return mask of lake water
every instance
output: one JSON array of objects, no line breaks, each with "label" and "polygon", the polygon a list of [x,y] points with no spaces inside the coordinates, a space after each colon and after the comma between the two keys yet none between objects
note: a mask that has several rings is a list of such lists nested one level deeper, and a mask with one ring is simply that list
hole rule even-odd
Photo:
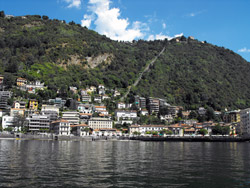
[{"label": "lake water", "polygon": [[223,187],[221,188],[236,187],[250,187],[250,143],[229,143],[187,142],[151,142],[129,141],[95,141],[91,142],[83,141],[59,141],[19,140],[0,140],[0,187],[82,187],[91,188],[122,187],[126,188],[133,187],[158,187],[187,187],[208,188]]}]

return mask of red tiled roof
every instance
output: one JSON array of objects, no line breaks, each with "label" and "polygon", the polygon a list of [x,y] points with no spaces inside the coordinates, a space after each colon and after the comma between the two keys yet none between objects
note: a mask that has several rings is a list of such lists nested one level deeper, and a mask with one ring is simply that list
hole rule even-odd
[{"label": "red tiled roof", "polygon": [[80,124],[76,125],[70,125],[70,127],[88,127],[88,125],[86,124]]}]

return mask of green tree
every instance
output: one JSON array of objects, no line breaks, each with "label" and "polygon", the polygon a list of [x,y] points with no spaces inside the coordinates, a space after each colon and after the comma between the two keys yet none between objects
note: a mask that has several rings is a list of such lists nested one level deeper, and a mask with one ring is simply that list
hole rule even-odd
[{"label": "green tree", "polygon": [[197,119],[198,117],[198,115],[196,111],[191,111],[188,118],[191,119]]},{"label": "green tree", "polygon": [[27,121],[25,117],[26,116],[18,115],[20,114],[16,115],[15,114],[13,122],[14,126],[18,128],[18,129],[21,128],[21,131],[25,131],[27,129],[23,128],[27,125]]},{"label": "green tree", "polygon": [[132,133],[134,134],[132,135],[136,135],[138,136],[142,133],[136,131]]},{"label": "green tree", "polygon": [[212,128],[212,134],[217,135],[221,135],[222,133],[222,127],[218,124]]},{"label": "green tree", "polygon": [[13,130],[13,128],[12,127],[8,127],[3,130],[5,131],[12,132]]},{"label": "green tree", "polygon": [[4,11],[0,11],[0,18],[4,18],[5,16],[5,12]]},{"label": "green tree", "polygon": [[229,135],[230,131],[230,127],[229,126],[225,126],[223,127],[222,128],[222,135]]},{"label": "green tree", "polygon": [[207,134],[209,132],[205,129],[200,129],[199,132],[199,134],[203,135],[203,136]]},{"label": "green tree", "polygon": [[182,109],[179,109],[177,115],[177,117],[183,119]]},{"label": "green tree", "polygon": [[209,107],[208,106],[206,113],[206,117],[207,121],[212,120],[216,119],[215,118],[215,116],[213,108]]}]

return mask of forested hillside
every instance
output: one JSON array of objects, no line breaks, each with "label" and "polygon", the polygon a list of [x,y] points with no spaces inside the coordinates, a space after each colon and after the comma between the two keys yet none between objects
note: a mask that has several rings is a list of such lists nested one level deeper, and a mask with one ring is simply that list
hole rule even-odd
[{"label": "forested hillside", "polygon": [[57,96],[68,97],[69,93],[68,90],[69,86],[74,86],[78,88],[84,88],[91,85],[103,84],[107,87],[112,89],[117,88],[123,93],[136,79],[147,64],[166,46],[166,50],[144,76],[136,88],[132,88],[131,94],[138,94],[144,96],[149,96],[166,98],[169,103],[177,105],[182,105],[188,108],[195,108],[201,105],[205,105],[212,106],[215,110],[226,107],[233,108],[241,108],[250,106],[250,64],[238,55],[229,50],[206,43],[203,43],[189,38],[181,37],[179,41],[174,40],[154,41],[133,41],[133,43],[113,41],[106,37],[72,22],[68,23],[64,21],[55,20],[51,20],[46,16],[38,16],[40,15],[6,18],[1,11],[0,18],[0,74],[4,75],[5,79],[6,88],[10,88],[14,85],[17,77],[22,77],[31,81],[37,79],[43,81],[48,86],[48,90],[44,91],[41,97],[48,98]]}]

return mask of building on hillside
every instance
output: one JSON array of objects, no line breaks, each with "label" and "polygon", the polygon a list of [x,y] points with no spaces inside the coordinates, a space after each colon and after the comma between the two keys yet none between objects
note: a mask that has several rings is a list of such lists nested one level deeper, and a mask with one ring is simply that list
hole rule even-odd
[{"label": "building on hillside", "polygon": [[35,94],[36,90],[43,90],[45,88],[44,83],[41,83],[41,82],[37,80],[37,81],[29,83],[26,85],[26,90],[30,93],[31,93]]},{"label": "building on hillside", "polygon": [[108,118],[91,117],[93,118],[89,119],[88,123],[89,127],[93,129],[93,130],[95,129],[110,128],[110,130],[113,126],[113,121]]},{"label": "building on hillside", "polygon": [[100,95],[104,95],[105,93],[105,86],[103,85],[99,85],[98,88],[98,94]]},{"label": "building on hillside", "polygon": [[94,106],[94,112],[101,113],[104,111],[107,111],[106,106]]},{"label": "building on hillside", "polygon": [[14,116],[12,117],[17,116],[24,116],[25,114],[25,109],[11,108],[10,112],[10,116]]},{"label": "building on hillside", "polygon": [[137,95],[136,97],[135,95],[135,104],[138,109],[145,109],[146,107],[146,98],[142,97],[141,97]]},{"label": "building on hillside", "polygon": [[25,109],[26,107],[26,102],[24,101],[15,101],[13,104],[13,108],[20,109]]},{"label": "building on hillside", "polygon": [[97,103],[101,103],[102,101],[102,96],[97,96],[95,97],[94,98],[94,102]]},{"label": "building on hillside", "polygon": [[29,131],[36,132],[46,132],[50,130],[50,121],[51,123],[49,116],[42,115],[38,114],[34,114],[30,115],[27,119],[28,121],[28,125]]},{"label": "building on hillside", "polygon": [[93,113],[93,105],[91,104],[79,104],[77,108],[78,109],[80,113]]},{"label": "building on hillside", "polygon": [[82,98],[82,102],[88,103],[92,102],[91,96],[89,95],[83,95],[81,96]]},{"label": "building on hillside", "polygon": [[70,127],[72,128],[74,135],[79,136],[88,136],[89,134],[89,126],[86,124],[80,124],[76,125],[71,125]]},{"label": "building on hillside", "polygon": [[105,100],[110,99],[110,97],[109,96],[105,94],[106,95],[102,95],[102,101]]},{"label": "building on hillside", "polygon": [[50,121],[56,121],[58,119],[59,115],[56,111],[50,110],[45,110],[47,111],[42,111],[41,114],[49,117]]},{"label": "building on hillside", "polygon": [[90,86],[90,87],[86,89],[88,94],[89,94],[93,93],[97,91],[97,88],[94,86]]},{"label": "building on hillside", "polygon": [[115,113],[115,117],[116,117],[118,121],[123,120],[136,120],[137,118],[137,111],[133,110],[116,110]]},{"label": "building on hillside", "polygon": [[234,111],[229,111],[224,113],[223,117],[223,121],[226,123],[239,123],[240,121],[240,110],[236,110]]},{"label": "building on hillside", "polygon": [[240,117],[241,121],[240,124],[241,132],[242,136],[246,137],[250,137],[250,108],[246,108],[248,109],[241,110],[240,113]]},{"label": "building on hillside", "polygon": [[122,102],[118,102],[117,105],[117,109],[125,109],[126,108],[126,104]]},{"label": "building on hillside", "polygon": [[2,75],[0,75],[0,86],[1,88],[0,89],[2,89],[3,82],[4,80],[4,76]]},{"label": "building on hillside", "polygon": [[62,112],[62,119],[69,121],[71,125],[75,125],[79,124],[79,112],[75,111],[64,111],[66,112]]},{"label": "building on hillside", "polygon": [[88,95],[88,93],[86,89],[82,89],[81,92],[81,96]]},{"label": "building on hillside", "polygon": [[2,117],[2,126],[3,130],[9,127],[14,128],[14,116],[10,116],[6,115]]},{"label": "building on hillside", "polygon": [[198,112],[198,114],[202,116],[203,115],[205,115],[207,111],[204,107],[200,107],[197,112]]},{"label": "building on hillside", "polygon": [[51,105],[55,105],[59,107],[60,108],[64,107],[64,106],[66,102],[66,100],[62,100],[62,98],[56,98],[54,99],[49,99],[48,103]]},{"label": "building on hillside", "polygon": [[190,125],[194,125],[194,124],[198,123],[198,120],[194,119],[186,119],[182,120],[178,123]]},{"label": "building on hillside", "polygon": [[93,131],[93,135],[100,136],[120,136],[122,135],[121,131],[120,131],[116,129],[105,128],[101,129],[94,129]]},{"label": "building on hillside", "polygon": [[80,113],[79,116],[80,120],[80,124],[86,124],[91,117],[92,117],[92,113]]},{"label": "building on hillside", "polygon": [[19,77],[18,79],[17,77],[16,83],[17,87],[21,88],[20,89],[25,91],[26,90],[27,80],[27,79]]},{"label": "building on hillside", "polygon": [[38,101],[35,99],[30,99],[29,102],[29,109],[32,110],[37,110],[38,108]]},{"label": "building on hillside", "polygon": [[140,129],[140,125],[132,125],[130,126],[129,127],[129,134],[132,134],[136,132],[137,133],[139,133],[140,132],[139,127]]},{"label": "building on hillside", "polygon": [[160,107],[170,106],[170,104],[166,102],[166,99],[159,99]]},{"label": "building on hillside", "polygon": [[172,131],[174,135],[181,136],[183,136],[183,129],[181,125],[177,124],[173,124],[173,125],[168,126],[168,129]]},{"label": "building on hillside", "polygon": [[159,99],[151,98],[149,98],[148,101],[148,109],[150,114],[154,114],[152,113],[158,114],[160,107],[160,103]]},{"label": "building on hillside", "polygon": [[141,115],[145,116],[149,114],[147,109],[142,109],[140,112]]},{"label": "building on hillside", "polygon": [[73,91],[73,94],[77,94],[77,87],[70,86],[69,89],[72,93]]},{"label": "building on hillside", "polygon": [[8,91],[0,91],[0,109],[9,109],[10,107],[8,104],[8,99],[10,99],[12,95],[12,92]]},{"label": "building on hillside", "polygon": [[143,135],[147,133],[145,132],[151,131],[149,132],[155,131],[159,132],[164,129],[166,129],[168,128],[164,125],[142,125],[139,127],[139,132]]},{"label": "building on hillside", "polygon": [[59,116],[59,107],[55,105],[47,105],[43,104],[41,108],[41,112],[48,111],[53,111],[57,113]]},{"label": "building on hillside", "polygon": [[122,94],[117,90],[115,90],[113,96],[116,97],[120,96]]},{"label": "building on hillside", "polygon": [[160,117],[161,121],[164,121],[168,123],[172,123],[174,120],[173,116],[171,114],[167,114],[165,115],[161,115]]},{"label": "building on hillside", "polygon": [[50,130],[57,135],[61,135],[70,136],[71,127],[70,126],[70,122],[66,120],[62,119],[56,121],[52,121],[50,126]]}]

